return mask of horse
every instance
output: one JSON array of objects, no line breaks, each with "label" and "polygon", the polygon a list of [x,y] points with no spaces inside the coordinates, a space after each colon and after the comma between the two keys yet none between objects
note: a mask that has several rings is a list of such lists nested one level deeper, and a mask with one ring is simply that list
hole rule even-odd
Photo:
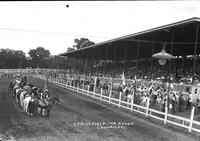
[{"label": "horse", "polygon": [[38,113],[42,115],[44,117],[49,117],[50,112],[52,105],[48,99],[46,98],[42,99],[40,99],[39,102],[38,109]]},{"label": "horse", "polygon": [[24,98],[23,100],[22,98],[21,104],[24,112],[28,114],[29,116],[30,114],[28,110],[28,107],[29,103],[32,99],[30,95],[27,94]]},{"label": "horse", "polygon": [[15,98],[16,102],[21,102],[20,97],[21,93],[25,93],[24,89],[23,89],[19,87],[19,88],[16,89],[16,93]]},{"label": "horse", "polygon": [[9,83],[8,90],[9,91],[13,92],[14,85],[15,87],[14,81],[12,81]]},{"label": "horse", "polygon": [[38,114],[38,110],[37,109],[39,106],[39,100],[35,98],[32,98],[29,102],[28,104],[27,111],[29,114],[29,116],[33,116],[37,114]]}]

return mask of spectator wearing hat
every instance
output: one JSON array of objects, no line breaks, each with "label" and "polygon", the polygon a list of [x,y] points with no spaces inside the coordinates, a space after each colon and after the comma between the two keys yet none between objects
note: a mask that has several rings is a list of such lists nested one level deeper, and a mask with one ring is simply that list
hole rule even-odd
[{"label": "spectator wearing hat", "polygon": [[191,109],[192,105],[192,95],[190,91],[189,93],[189,97],[188,97],[186,109]]},{"label": "spectator wearing hat", "polygon": [[182,92],[180,92],[179,103],[179,112],[183,112],[183,108],[185,100],[184,96],[183,96]]}]

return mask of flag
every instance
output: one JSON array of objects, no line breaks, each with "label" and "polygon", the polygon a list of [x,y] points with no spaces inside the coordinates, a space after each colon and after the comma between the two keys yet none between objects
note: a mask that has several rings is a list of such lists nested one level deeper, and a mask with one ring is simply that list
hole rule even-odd
[{"label": "flag", "polygon": [[93,78],[95,79],[94,82],[95,86],[97,82],[97,77]]},{"label": "flag", "polygon": [[44,89],[47,89],[48,80],[48,76],[45,83]]},{"label": "flag", "polygon": [[123,85],[127,84],[125,82],[125,77],[124,72],[123,70],[122,77],[122,85]]}]

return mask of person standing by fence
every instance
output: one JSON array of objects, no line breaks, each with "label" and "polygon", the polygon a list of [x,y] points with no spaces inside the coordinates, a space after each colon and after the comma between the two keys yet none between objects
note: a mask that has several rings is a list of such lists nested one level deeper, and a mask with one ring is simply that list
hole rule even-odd
[{"label": "person standing by fence", "polygon": [[182,93],[183,92],[180,92],[179,103],[179,112],[183,112],[184,110],[184,105],[185,99]]}]

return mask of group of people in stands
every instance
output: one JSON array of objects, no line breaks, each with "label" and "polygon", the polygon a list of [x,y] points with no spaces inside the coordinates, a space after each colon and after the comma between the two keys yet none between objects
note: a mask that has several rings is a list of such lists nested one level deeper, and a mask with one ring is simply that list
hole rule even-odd
[{"label": "group of people in stands", "polygon": [[110,78],[108,77],[104,79],[99,76],[103,76],[103,74],[97,73],[95,73],[96,77],[90,76],[86,77],[86,74],[80,74],[78,72],[74,73],[52,73],[50,77],[54,77],[72,80],[76,84],[71,84],[76,86],[79,85],[79,87],[86,89],[90,86],[90,91],[94,91],[94,85],[96,86],[95,88],[95,92],[100,93],[102,87],[103,91],[104,96],[105,95],[109,95],[111,91],[111,97],[119,99],[119,94],[121,91],[122,95],[122,100],[129,102],[131,102],[130,97],[133,97],[133,103],[136,104],[143,106],[146,106],[149,101],[149,107],[164,112],[165,110],[166,99],[168,101],[167,104],[169,111],[171,114],[175,114],[178,112],[183,112],[187,109],[191,109],[191,93],[189,89],[190,94],[186,95],[181,92],[178,93],[172,90],[174,89],[170,87],[168,87],[162,83],[159,84],[161,85],[155,85],[150,81],[145,81],[144,79],[140,81],[138,79],[137,84],[135,80],[134,80],[128,83],[128,81],[126,84],[122,84],[122,82],[118,85],[114,84]]}]

